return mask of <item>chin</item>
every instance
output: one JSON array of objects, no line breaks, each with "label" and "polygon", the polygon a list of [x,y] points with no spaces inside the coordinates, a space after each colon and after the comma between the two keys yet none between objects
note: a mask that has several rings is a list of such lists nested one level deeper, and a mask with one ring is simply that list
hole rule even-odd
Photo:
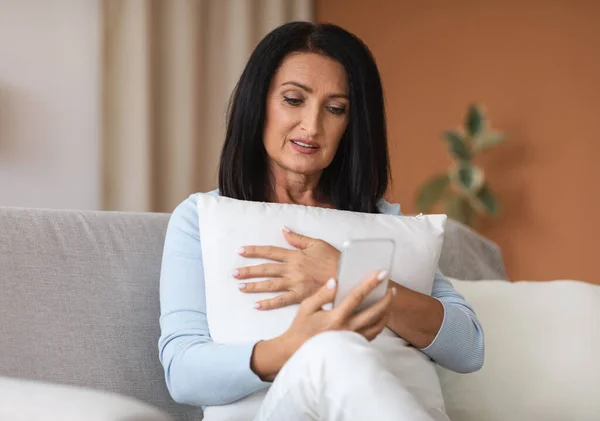
[{"label": "chin", "polygon": [[299,162],[295,160],[287,160],[287,162],[283,162],[280,166],[287,171],[297,174],[307,176],[312,176],[321,173],[327,166],[320,165],[316,162]]}]

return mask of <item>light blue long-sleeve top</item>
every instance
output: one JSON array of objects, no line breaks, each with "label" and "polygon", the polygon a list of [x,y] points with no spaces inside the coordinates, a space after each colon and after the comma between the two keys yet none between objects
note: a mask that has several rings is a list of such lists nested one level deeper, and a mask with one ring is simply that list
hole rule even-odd
[{"label": "light blue long-sleeve top", "polygon": [[[164,368],[167,386],[173,399],[178,402],[196,406],[219,405],[230,403],[270,385],[259,378],[250,368],[250,361],[255,343],[237,345],[221,344],[212,341],[207,322],[205,289],[197,207],[197,194],[193,194],[176,208],[170,218],[165,240],[160,280],[161,334],[159,341],[160,360]],[[438,364],[451,370],[464,373],[476,371],[482,366],[484,357],[484,341],[482,329],[472,308],[441,273],[436,273],[431,295],[442,302],[444,309],[444,317],[440,330],[432,343],[422,351]],[[400,215],[400,206],[390,204],[382,200],[379,205],[380,213]]]}]

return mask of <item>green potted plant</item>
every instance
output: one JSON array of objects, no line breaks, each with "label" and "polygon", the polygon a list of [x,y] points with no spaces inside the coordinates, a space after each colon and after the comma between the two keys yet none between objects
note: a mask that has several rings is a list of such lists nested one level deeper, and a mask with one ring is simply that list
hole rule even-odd
[{"label": "green potted plant", "polygon": [[482,108],[476,104],[470,104],[464,124],[464,131],[445,131],[443,135],[448,147],[453,162],[448,171],[442,174],[436,174],[422,184],[418,190],[416,201],[417,211],[423,213],[429,213],[438,202],[442,202],[447,216],[468,226],[473,226],[476,215],[496,216],[500,210],[499,200],[493,192],[484,176],[483,170],[472,163],[476,155],[497,145],[504,141],[504,136],[501,132],[489,130],[489,122]]}]

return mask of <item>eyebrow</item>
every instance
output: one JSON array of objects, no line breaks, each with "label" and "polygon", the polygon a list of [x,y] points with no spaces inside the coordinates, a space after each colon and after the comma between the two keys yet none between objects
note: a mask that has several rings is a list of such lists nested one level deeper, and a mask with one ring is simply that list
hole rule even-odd
[{"label": "eyebrow", "polygon": [[[288,85],[296,86],[297,87],[309,93],[313,93],[313,89],[308,86],[298,82],[294,81],[289,81],[282,83],[281,86]],[[341,98],[348,99],[349,101],[349,96],[346,94],[340,93],[337,93],[329,95],[329,98]]]}]

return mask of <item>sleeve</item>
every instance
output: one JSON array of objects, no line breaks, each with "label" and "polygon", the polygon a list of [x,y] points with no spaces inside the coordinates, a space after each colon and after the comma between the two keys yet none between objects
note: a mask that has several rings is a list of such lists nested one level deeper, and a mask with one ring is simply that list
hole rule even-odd
[{"label": "sleeve", "polygon": [[440,301],[444,308],[444,317],[441,327],[432,343],[420,350],[441,366],[450,370],[461,373],[468,373],[476,371],[482,367],[484,359],[484,337],[483,330],[472,307],[466,302],[462,295],[455,290],[449,281],[440,272],[436,272],[434,281],[432,296]]},{"label": "sleeve", "polygon": [[170,217],[164,245],[160,278],[160,323],[161,333],[158,344],[160,361],[164,369],[167,387],[173,399],[178,402],[195,406],[218,405],[231,403],[271,384],[261,380],[250,368],[250,360],[255,343],[236,345],[217,344],[211,340],[207,322],[204,277],[196,200],[196,195],[192,195],[178,206]]}]

